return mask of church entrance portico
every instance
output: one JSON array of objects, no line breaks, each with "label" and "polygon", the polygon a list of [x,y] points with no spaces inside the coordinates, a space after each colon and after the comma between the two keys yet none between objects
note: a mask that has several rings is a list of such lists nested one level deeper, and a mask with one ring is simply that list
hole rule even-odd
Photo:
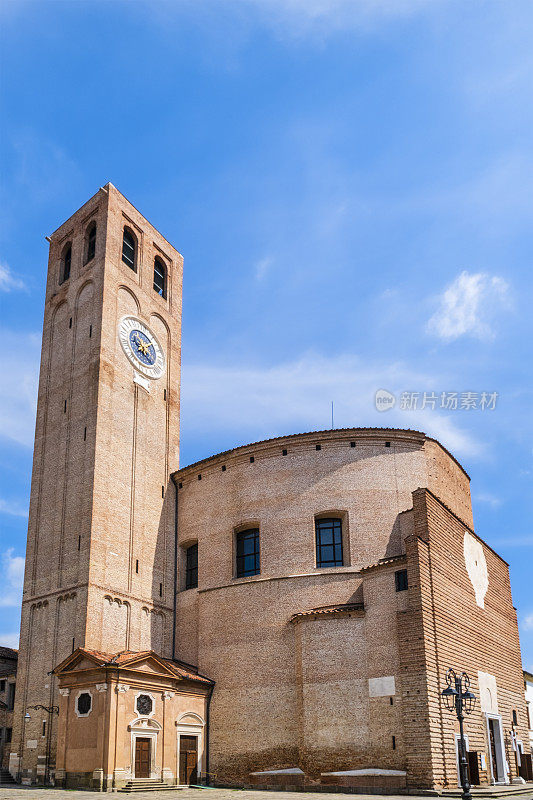
[{"label": "church entrance portico", "polygon": [[120,789],[132,780],[157,780],[169,785],[180,783],[196,784],[205,781],[205,718],[208,699],[213,686],[212,681],[175,662],[160,657],[152,651],[138,653],[127,651],[114,654],[106,654],[79,648],[53,671],[59,680],[61,702],[58,723],[57,784],[70,788],[87,788],[103,790]]}]

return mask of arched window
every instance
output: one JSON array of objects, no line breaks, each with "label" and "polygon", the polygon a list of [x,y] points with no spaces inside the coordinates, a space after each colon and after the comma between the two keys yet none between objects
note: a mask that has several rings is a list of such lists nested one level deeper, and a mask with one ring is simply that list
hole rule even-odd
[{"label": "arched window", "polygon": [[339,518],[315,518],[315,524],[316,546],[316,563],[317,567],[334,567],[343,565],[343,543],[342,520]]},{"label": "arched window", "polygon": [[61,284],[68,280],[70,276],[71,269],[72,253],[72,247],[70,242],[64,247],[61,259],[59,282]]},{"label": "arched window", "polygon": [[85,238],[86,252],[85,263],[87,263],[93,259],[95,255],[96,241],[96,230],[97,232],[96,222],[92,222],[87,229]]},{"label": "arched window", "polygon": [[158,257],[156,257],[154,263],[154,275],[153,288],[160,296],[166,299],[167,293],[167,272],[166,267],[162,260]]},{"label": "arched window", "polygon": [[236,532],[235,537],[236,571],[236,577],[245,577],[260,574],[260,548],[259,529],[249,529]]},{"label": "arched window", "polygon": [[125,227],[123,233],[122,260],[127,266],[134,271],[136,271],[136,239],[131,230]]}]

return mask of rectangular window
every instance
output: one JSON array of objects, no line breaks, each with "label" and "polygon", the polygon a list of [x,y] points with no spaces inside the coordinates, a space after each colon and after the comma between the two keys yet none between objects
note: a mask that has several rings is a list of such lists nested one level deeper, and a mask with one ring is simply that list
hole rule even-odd
[{"label": "rectangular window", "polygon": [[43,720],[42,723],[42,737],[45,737],[46,735],[46,721]]},{"label": "rectangular window", "polygon": [[342,521],[338,518],[326,518],[315,520],[316,545],[316,559],[317,567],[328,567],[343,566],[342,526]]},{"label": "rectangular window", "polygon": [[8,743],[12,741],[12,728],[6,728],[5,739],[6,743]]},{"label": "rectangular window", "polygon": [[395,584],[396,592],[404,591],[408,589],[408,579],[407,570],[403,569],[405,570],[400,570],[395,572]]},{"label": "rectangular window", "polygon": [[187,548],[186,553],[186,576],[185,587],[186,589],[197,588],[198,584],[198,544],[196,543]]},{"label": "rectangular window", "polygon": [[251,529],[236,533],[236,573],[237,577],[245,577],[255,575],[260,573],[260,566],[259,533],[259,529]]},{"label": "rectangular window", "polygon": [[14,709],[15,693],[15,683],[9,683],[7,689],[7,702],[8,710],[11,711]]},{"label": "rectangular window", "polygon": [[0,680],[0,692],[5,692],[6,685],[6,681],[4,680]]}]

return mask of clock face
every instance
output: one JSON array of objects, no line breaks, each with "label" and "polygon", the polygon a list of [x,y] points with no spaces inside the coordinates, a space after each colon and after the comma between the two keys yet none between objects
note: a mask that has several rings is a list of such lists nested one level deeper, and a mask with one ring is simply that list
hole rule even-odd
[{"label": "clock face", "polygon": [[119,339],[126,355],[135,368],[145,376],[151,379],[157,379],[161,377],[164,371],[165,359],[162,349],[157,339],[150,329],[140,320],[132,316],[126,316],[121,319],[119,325]]}]

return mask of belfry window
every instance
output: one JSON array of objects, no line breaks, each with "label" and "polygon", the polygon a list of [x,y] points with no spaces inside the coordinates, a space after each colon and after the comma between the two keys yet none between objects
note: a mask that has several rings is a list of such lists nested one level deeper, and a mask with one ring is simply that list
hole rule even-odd
[{"label": "belfry window", "polygon": [[320,518],[315,520],[316,552],[316,561],[317,567],[334,567],[343,565],[342,521],[338,518]]},{"label": "belfry window", "polygon": [[124,228],[123,234],[122,257],[123,262],[134,271],[136,271],[136,240],[132,232],[128,228]]},{"label": "belfry window", "polygon": [[259,531],[257,528],[237,532],[236,537],[236,577],[243,577],[252,576],[260,573],[260,554]]},{"label": "belfry window", "polygon": [[70,276],[71,269],[72,255],[72,247],[69,242],[64,248],[62,258],[61,257],[60,276],[59,283],[61,284],[68,280]]},{"label": "belfry window", "polygon": [[186,548],[186,570],[185,589],[197,588],[198,584],[198,544],[195,543]]},{"label": "belfry window", "polygon": [[85,263],[87,263],[93,259],[95,255],[96,243],[96,233],[97,231],[96,222],[92,222],[87,229],[86,236],[86,242]]},{"label": "belfry window", "polygon": [[157,256],[154,261],[154,273],[153,288],[160,296],[166,299],[167,293],[167,272],[166,267],[162,260]]}]

